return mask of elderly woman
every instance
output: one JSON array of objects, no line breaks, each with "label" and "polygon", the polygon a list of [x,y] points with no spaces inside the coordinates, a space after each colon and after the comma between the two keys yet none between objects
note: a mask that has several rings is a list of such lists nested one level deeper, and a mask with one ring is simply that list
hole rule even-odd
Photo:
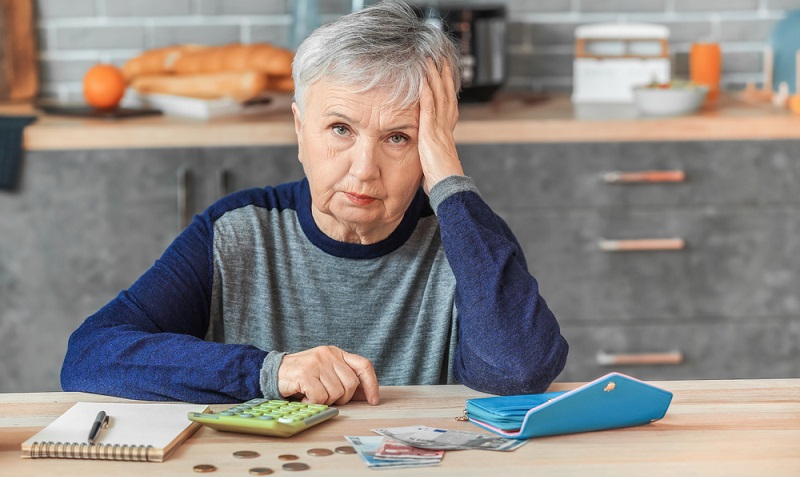
[{"label": "elderly woman", "polygon": [[506,224],[482,200],[472,180],[464,176],[453,137],[458,114],[457,95],[460,81],[457,52],[445,33],[422,21],[404,4],[390,0],[349,15],[316,30],[298,49],[293,66],[296,89],[293,111],[299,151],[306,178],[298,182],[234,193],[220,200],[194,220],[147,273],[73,332],[62,371],[63,389],[151,400],[169,399],[198,402],[233,402],[257,397],[292,397],[315,403],[343,404],[354,398],[379,402],[379,385],[462,383],[480,391],[501,394],[543,392],[564,367],[568,347],[527,266],[520,246]]}]

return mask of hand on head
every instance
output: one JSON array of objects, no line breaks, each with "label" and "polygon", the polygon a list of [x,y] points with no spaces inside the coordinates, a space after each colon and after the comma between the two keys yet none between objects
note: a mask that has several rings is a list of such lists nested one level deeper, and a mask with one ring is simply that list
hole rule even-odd
[{"label": "hand on head", "polygon": [[363,357],[346,352],[334,346],[323,346],[296,353],[285,355],[278,371],[278,384],[281,395],[287,397],[295,395],[301,395],[303,402],[341,405],[353,400],[365,400],[372,405],[379,404],[379,389],[377,377],[370,361]]},{"label": "hand on head", "polygon": [[423,187],[426,193],[430,193],[430,189],[437,183],[448,176],[464,174],[457,152],[453,133],[459,116],[457,95],[450,67],[445,62],[440,73],[430,58],[428,62],[427,79],[420,98],[420,116],[418,142],[419,154],[423,172]]}]

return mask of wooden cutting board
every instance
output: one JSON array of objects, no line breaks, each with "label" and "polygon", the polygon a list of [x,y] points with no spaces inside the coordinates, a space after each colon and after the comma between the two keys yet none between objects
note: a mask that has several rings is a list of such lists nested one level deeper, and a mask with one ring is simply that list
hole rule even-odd
[{"label": "wooden cutting board", "polygon": [[35,20],[33,0],[0,0],[0,100],[10,100],[14,101],[32,99],[38,94],[38,70],[37,65],[38,51],[36,41]]}]

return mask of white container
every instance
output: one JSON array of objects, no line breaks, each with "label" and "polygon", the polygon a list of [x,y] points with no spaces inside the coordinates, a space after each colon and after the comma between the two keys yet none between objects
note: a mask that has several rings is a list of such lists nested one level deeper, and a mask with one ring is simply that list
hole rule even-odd
[{"label": "white container", "polygon": [[671,64],[668,44],[669,30],[666,26],[649,24],[598,24],[581,26],[575,29],[576,45],[573,73],[573,87],[572,102],[577,103],[600,103],[633,104],[633,88],[654,82],[663,83],[669,82],[671,77]]},{"label": "white container", "polygon": [[166,115],[205,119],[256,115],[290,111],[293,98],[292,93],[276,93],[268,92],[256,98],[243,102],[237,101],[231,98],[205,99],[163,94],[139,94],[130,90],[123,100],[124,105],[157,109]]},{"label": "white container", "polygon": [[638,87],[634,89],[635,105],[640,114],[647,116],[679,116],[693,113],[698,110],[704,101],[708,91],[707,86],[699,86],[668,88],[654,88]]}]

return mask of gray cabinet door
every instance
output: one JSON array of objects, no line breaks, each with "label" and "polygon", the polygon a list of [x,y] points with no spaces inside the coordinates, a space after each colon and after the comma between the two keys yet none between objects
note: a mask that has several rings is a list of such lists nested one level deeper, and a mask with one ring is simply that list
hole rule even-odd
[{"label": "gray cabinet door", "polygon": [[[612,371],[618,371],[646,380],[760,378],[787,378],[800,376],[800,322],[794,319],[770,319],[735,323],[723,321],[696,323],[595,324],[587,326],[562,326],[562,332],[570,345],[570,353],[566,367],[558,379],[565,381],[584,381],[591,380]],[[609,361],[618,363],[605,365],[598,362],[598,354],[602,354]],[[682,357],[680,362],[670,360],[675,355]],[[670,359],[660,359],[657,354]]]},{"label": "gray cabinet door", "polygon": [[152,265],[191,219],[224,194],[245,188],[275,185],[304,177],[295,146],[279,147],[184,149],[155,149],[27,152],[19,192],[0,194],[0,305],[0,392],[54,391],[60,389],[59,374],[69,335],[86,318],[128,287]]},{"label": "gray cabinet door", "polygon": [[206,148],[198,151],[206,166],[206,174],[203,192],[210,202],[235,191],[257,187],[274,186],[287,182],[298,180],[304,177],[302,166],[297,158],[297,146],[277,146],[269,147]]},{"label": "gray cabinet door", "polygon": [[[158,257],[179,232],[178,171],[187,168],[202,171],[195,151],[183,149],[158,150],[36,151],[26,153],[19,192],[0,194],[0,304],[0,392],[59,391],[59,374],[69,335],[84,319],[108,302],[121,290],[130,286]],[[189,193],[188,214],[201,209],[203,198]]]},{"label": "gray cabinet door", "polygon": [[[542,292],[560,321],[567,323],[591,321],[596,323],[647,320],[691,320],[729,318],[740,320],[756,320],[767,317],[800,316],[800,209],[776,206],[751,209],[712,207],[660,210],[624,209],[539,211],[528,213],[516,211],[505,214],[505,218],[521,243],[531,271],[539,279]],[[611,252],[603,251],[599,245],[600,239],[643,239],[678,237],[686,241],[684,250]]]},{"label": "gray cabinet door", "polygon": [[[692,207],[704,205],[753,206],[776,204],[800,204],[800,195],[797,190],[800,179],[800,141],[732,141],[724,142],[605,143],[472,145],[458,147],[466,173],[476,179],[482,194],[493,207],[504,210],[523,209],[603,208],[616,206],[657,208],[666,207]],[[610,172],[635,172],[640,171],[682,171],[686,174],[683,182],[623,184],[606,182],[603,177]]]}]

